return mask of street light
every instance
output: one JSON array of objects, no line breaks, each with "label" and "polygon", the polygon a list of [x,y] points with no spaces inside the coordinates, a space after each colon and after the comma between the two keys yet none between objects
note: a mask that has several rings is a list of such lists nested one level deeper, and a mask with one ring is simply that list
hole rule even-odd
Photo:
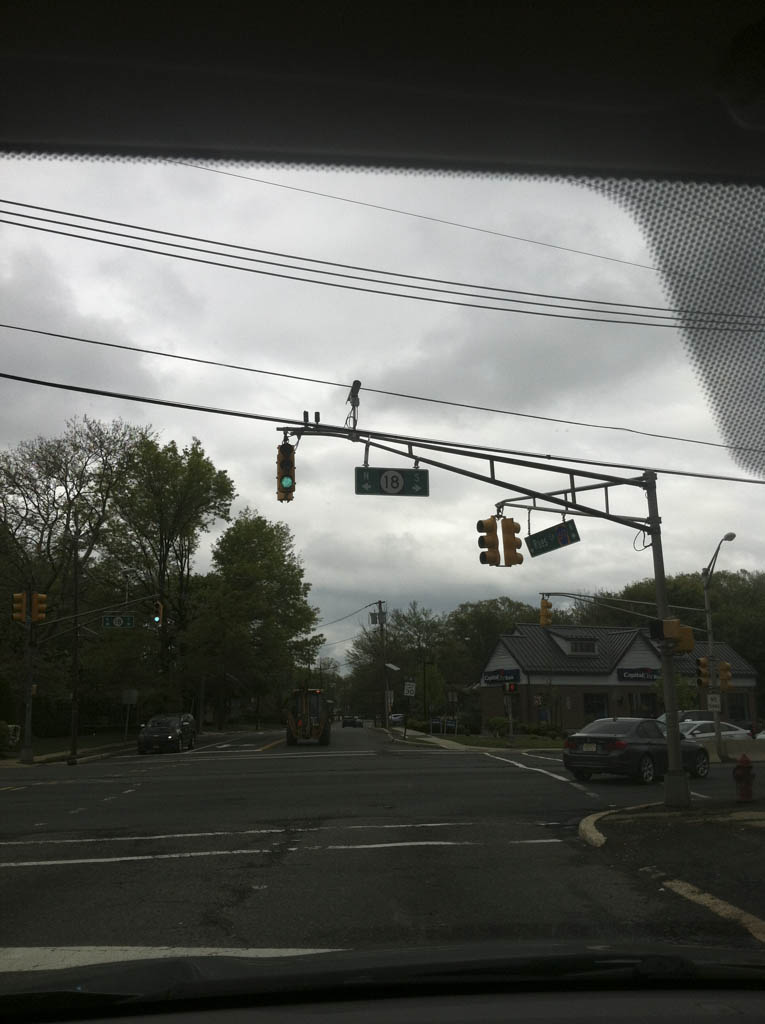
[{"label": "street light", "polygon": [[[721,538],[709,563],[702,571],[702,576],[707,635],[707,654],[709,666],[713,666],[713,636],[711,610],[709,594],[709,587],[721,546],[725,541],[733,541],[737,535],[732,532],[728,532]],[[713,712],[716,748],[718,757],[721,762],[723,759],[722,740],[719,705]],[[719,702],[719,677],[713,669],[717,686],[716,693]]]}]

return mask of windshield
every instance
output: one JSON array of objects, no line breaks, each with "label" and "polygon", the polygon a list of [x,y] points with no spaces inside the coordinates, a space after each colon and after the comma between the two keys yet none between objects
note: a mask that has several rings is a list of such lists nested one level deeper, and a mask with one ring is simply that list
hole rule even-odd
[{"label": "windshield", "polygon": [[[678,708],[757,731],[765,666],[765,540],[757,527],[763,482],[762,356],[765,196],[762,186],[611,177],[433,171],[201,159],[53,159],[8,152],[3,157],[0,562],[7,589],[0,676],[0,877],[5,959],[15,970],[204,951],[270,959],[497,942],[543,949],[671,945],[759,952],[765,933],[760,858],[743,838],[740,863],[733,837],[758,828],[736,786],[761,786],[763,740],[711,737],[683,745],[650,723]],[[601,813],[606,855],[589,845],[579,824]],[[565,743],[572,734],[630,736],[629,743]],[[744,753],[755,775],[731,775]]]}]

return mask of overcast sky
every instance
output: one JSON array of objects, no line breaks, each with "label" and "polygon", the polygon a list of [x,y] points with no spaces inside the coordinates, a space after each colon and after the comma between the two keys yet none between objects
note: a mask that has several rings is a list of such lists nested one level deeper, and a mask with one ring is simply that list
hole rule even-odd
[{"label": "overcast sky", "polygon": [[[349,383],[356,377],[362,386],[519,412],[720,442],[721,438],[676,330],[531,316],[396,298],[285,280],[1,225],[0,276],[2,322],[341,383],[341,387],[186,363],[2,329],[3,371],[61,382],[292,419],[319,410],[323,424],[343,424]],[[625,211],[583,187],[518,179],[315,170],[274,166],[228,167],[240,174],[356,200],[355,204],[186,166],[3,158],[0,167],[4,199],[305,257],[477,285],[657,306],[669,305],[659,274],[651,270],[646,242]],[[501,594],[538,605],[540,591],[593,592],[653,575],[650,550],[635,551],[633,531],[604,521],[576,517],[582,542],[508,569],[480,566],[475,521],[492,513],[502,489],[432,469],[429,499],[354,496],[354,467],[363,464],[364,446],[339,439],[306,437],[298,447],[295,501],[279,505],[275,495],[276,425],[65,392],[0,380],[0,444],[8,447],[38,434],[57,435],[74,414],[148,424],[181,446],[197,436],[217,467],[229,470],[238,494],[235,504],[288,523],[325,623],[381,598],[393,609],[415,601],[438,612]],[[450,441],[649,467],[746,476],[721,449],[362,392],[358,427]],[[667,573],[699,571],[725,531],[738,533],[721,554],[718,568],[758,570],[763,564],[761,489],[751,485],[660,475],[658,487]],[[368,620],[366,611],[327,628],[325,653],[343,661],[348,639]],[[645,516],[643,491],[622,487],[612,500],[620,513]],[[524,241],[367,207],[361,201],[518,236]],[[517,471],[517,481],[543,491],[560,485],[552,475]],[[219,523],[199,553],[196,567],[204,572]],[[560,521],[560,517],[535,512],[532,533]],[[372,452],[371,465],[407,466],[405,460]],[[557,246],[608,256],[610,260],[565,251]],[[528,518],[517,512],[525,536]]]}]

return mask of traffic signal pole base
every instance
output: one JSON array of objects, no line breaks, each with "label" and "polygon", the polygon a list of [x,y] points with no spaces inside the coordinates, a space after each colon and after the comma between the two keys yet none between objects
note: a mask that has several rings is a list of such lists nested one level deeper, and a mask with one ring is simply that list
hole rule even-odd
[{"label": "traffic signal pole base", "polygon": [[667,807],[686,808],[691,806],[690,790],[687,776],[684,770],[677,771],[667,771],[664,778],[664,802]]},{"label": "traffic signal pole base", "polygon": [[23,748],[20,754],[19,758],[19,762],[26,765],[35,763],[33,753],[30,748]]}]

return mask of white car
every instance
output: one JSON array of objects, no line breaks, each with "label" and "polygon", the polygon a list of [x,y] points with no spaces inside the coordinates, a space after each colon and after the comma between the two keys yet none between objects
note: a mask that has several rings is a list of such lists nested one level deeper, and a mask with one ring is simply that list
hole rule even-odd
[{"label": "white car", "polygon": [[[715,738],[715,727],[713,721],[681,721],[678,726],[684,737],[698,741]],[[721,721],[720,725],[722,738],[729,740],[746,740],[752,738],[750,732],[733,724]]]},{"label": "white car", "polygon": [[405,719],[405,715],[399,713],[389,714],[389,724],[394,725],[400,725],[404,724]]}]

